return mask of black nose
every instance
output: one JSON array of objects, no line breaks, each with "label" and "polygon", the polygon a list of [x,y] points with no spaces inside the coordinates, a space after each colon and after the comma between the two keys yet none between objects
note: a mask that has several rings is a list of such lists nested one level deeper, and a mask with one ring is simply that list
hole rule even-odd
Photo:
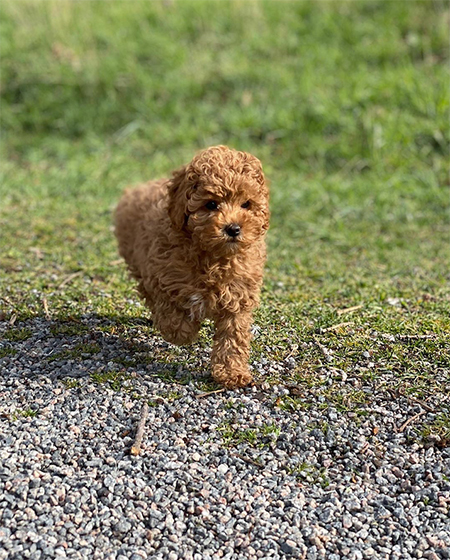
[{"label": "black nose", "polygon": [[241,229],[239,225],[234,223],[229,225],[224,228],[226,233],[231,237],[237,237],[240,233]]}]

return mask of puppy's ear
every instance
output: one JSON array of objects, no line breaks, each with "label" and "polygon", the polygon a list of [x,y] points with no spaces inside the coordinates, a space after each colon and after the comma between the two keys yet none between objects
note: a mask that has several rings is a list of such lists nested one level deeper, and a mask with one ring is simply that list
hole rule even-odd
[{"label": "puppy's ear", "polygon": [[262,224],[261,224],[263,232],[267,231],[269,228],[270,213],[269,204],[269,192],[268,185],[263,176],[263,183],[260,187],[260,216],[262,220]]},{"label": "puppy's ear", "polygon": [[267,231],[269,228],[270,212],[268,203],[268,199],[262,210],[263,219],[263,223],[262,227],[263,231]]},{"label": "puppy's ear", "polygon": [[260,160],[254,156],[246,153],[244,153],[245,160],[243,172],[249,174],[257,183],[263,187],[267,188],[265,179]]},{"label": "puppy's ear", "polygon": [[250,156],[250,160],[245,164],[249,166],[249,173],[259,186],[259,192],[262,200],[261,209],[261,213],[263,220],[262,228],[264,231],[268,230],[270,217],[269,202],[269,193],[268,182],[265,177],[262,169],[262,165],[259,159],[253,156]]},{"label": "puppy's ear", "polygon": [[196,187],[198,177],[190,170],[189,166],[184,166],[173,172],[173,176],[168,186],[169,196],[168,214],[175,229],[179,230],[183,230],[188,219],[189,214],[187,208],[187,203]]}]

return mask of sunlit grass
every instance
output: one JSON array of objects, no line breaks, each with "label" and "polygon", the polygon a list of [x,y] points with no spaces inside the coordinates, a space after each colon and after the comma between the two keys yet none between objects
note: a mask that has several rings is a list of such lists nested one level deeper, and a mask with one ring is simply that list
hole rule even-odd
[{"label": "sunlit grass", "polygon": [[[133,321],[147,316],[117,254],[110,215],[124,186],[168,173],[204,146],[223,143],[252,152],[261,159],[271,185],[272,222],[268,237],[269,257],[261,307],[255,317],[260,330],[254,340],[252,361],[256,368],[262,359],[276,365],[265,379],[297,386],[299,394],[278,404],[288,407],[310,406],[302,396],[303,389],[343,410],[363,409],[373,394],[390,389],[421,399],[447,391],[450,366],[450,300],[448,264],[450,260],[448,1],[379,2],[139,1],[82,2],[9,0],[1,3],[2,79],[2,179],[0,185],[0,318],[12,323],[6,337],[8,344],[19,343],[31,334],[19,321],[36,316],[58,319],[51,334],[72,339],[86,331],[82,316],[96,315],[111,321],[107,334],[127,337]],[[179,366],[189,369],[183,382],[189,382],[196,363],[187,349],[179,355],[154,358],[169,366],[161,374],[167,382],[177,379]],[[197,349],[209,345],[211,333],[207,326]],[[141,357],[122,362],[125,369],[142,362]],[[13,356],[13,349],[4,345],[0,355]],[[76,340],[65,357],[76,357]],[[144,326],[146,335],[156,336],[151,326]]]}]

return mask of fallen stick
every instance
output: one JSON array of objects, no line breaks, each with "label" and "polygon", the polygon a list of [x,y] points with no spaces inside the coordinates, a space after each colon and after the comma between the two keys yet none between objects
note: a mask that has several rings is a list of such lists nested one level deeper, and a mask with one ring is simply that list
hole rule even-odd
[{"label": "fallen stick", "polygon": [[422,411],[408,419],[397,431],[401,433],[405,430],[408,425],[420,417],[427,413],[427,412],[428,411],[424,410]]},{"label": "fallen stick", "polygon": [[238,458],[245,462],[255,466],[261,469],[264,469],[264,465],[244,455],[237,453],[233,453],[233,456]]},{"label": "fallen stick", "polygon": [[354,306],[347,308],[340,309],[336,311],[337,315],[340,315],[353,312],[360,309],[364,307],[364,305],[357,305],[355,306]]},{"label": "fallen stick", "polygon": [[225,391],[226,390],[222,388],[217,390],[206,392],[198,394],[196,396],[197,399],[201,398],[214,394],[221,393]]},{"label": "fallen stick", "polygon": [[57,290],[59,290],[69,283],[75,278],[83,274],[83,271],[79,271],[69,275],[57,286]]},{"label": "fallen stick", "polygon": [[429,405],[425,402],[422,400],[411,397],[406,394],[399,389],[398,392],[399,395],[405,398],[409,401],[415,403],[419,405],[425,410],[432,413],[436,412],[435,408]]},{"label": "fallen stick", "polygon": [[417,335],[401,334],[397,334],[396,337],[401,340],[426,340],[435,338],[435,335],[431,334],[429,335]]},{"label": "fallen stick", "polygon": [[4,297],[0,296],[0,300],[4,302],[8,305],[11,306],[16,312],[18,309],[18,307],[13,304],[10,300]]},{"label": "fallen stick", "polygon": [[141,445],[146,421],[148,416],[149,408],[147,402],[144,402],[141,413],[140,419],[137,427],[136,432],[135,440],[130,450],[130,455],[136,456],[140,454],[141,450]]},{"label": "fallen stick", "polygon": [[47,298],[45,297],[43,297],[42,302],[45,316],[47,320],[50,320],[50,315]]}]

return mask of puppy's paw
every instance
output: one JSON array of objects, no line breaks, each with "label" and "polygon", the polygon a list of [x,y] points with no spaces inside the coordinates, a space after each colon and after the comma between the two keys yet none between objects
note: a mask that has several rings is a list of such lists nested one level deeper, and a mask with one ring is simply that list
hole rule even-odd
[{"label": "puppy's paw", "polygon": [[214,380],[228,389],[233,389],[247,386],[253,379],[251,374],[247,366],[238,365],[230,366],[226,366],[221,364],[217,364],[213,367],[212,374]]}]

